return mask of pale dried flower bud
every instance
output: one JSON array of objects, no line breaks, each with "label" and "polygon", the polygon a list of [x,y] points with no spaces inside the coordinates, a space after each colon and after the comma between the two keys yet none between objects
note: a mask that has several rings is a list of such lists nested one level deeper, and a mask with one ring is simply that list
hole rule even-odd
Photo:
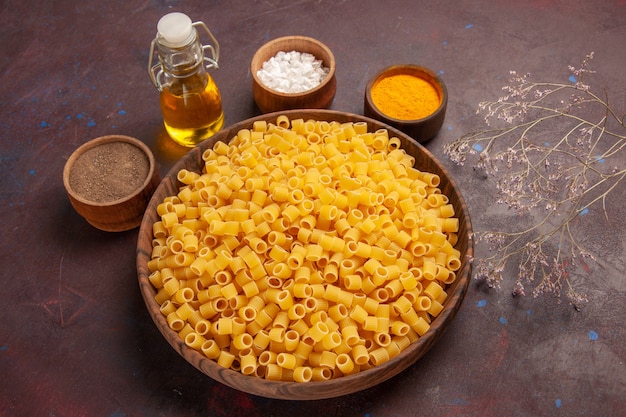
[{"label": "pale dried flower bud", "polygon": [[[493,255],[488,258],[476,258],[476,278],[485,280],[490,286],[499,287],[505,276],[504,271],[506,263],[514,259],[518,262],[518,273],[512,294],[523,295],[530,291],[535,297],[544,294],[552,294],[559,297],[565,287],[568,300],[577,308],[587,297],[573,290],[571,269],[575,267],[561,255],[568,252],[571,259],[579,258],[595,261],[594,257],[580,245],[572,231],[577,225],[572,214],[582,213],[582,209],[598,203],[605,209],[605,203],[610,194],[619,190],[626,173],[620,154],[626,147],[626,116],[619,117],[609,103],[593,93],[584,76],[594,73],[589,67],[594,52],[590,52],[579,67],[567,66],[577,80],[567,83],[538,83],[530,81],[530,74],[521,75],[510,70],[510,82],[501,89],[505,94],[494,101],[479,102],[477,114],[483,114],[486,126],[498,125],[499,127],[469,134],[446,145],[443,150],[453,163],[461,165],[473,163],[472,167],[485,175],[495,177],[496,202],[536,219],[526,230],[515,230],[516,222],[510,224],[512,229],[477,233],[479,238],[487,243]],[[619,130],[609,130],[609,118]],[[549,262],[548,253],[556,254]],[[619,161],[612,166],[608,161]]]}]

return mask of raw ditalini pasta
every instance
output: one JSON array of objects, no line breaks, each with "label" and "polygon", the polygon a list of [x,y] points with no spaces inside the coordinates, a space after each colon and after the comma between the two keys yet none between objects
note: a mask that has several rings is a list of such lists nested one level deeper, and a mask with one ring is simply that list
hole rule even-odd
[{"label": "raw ditalini pasta", "polygon": [[454,281],[461,264],[460,253],[455,247],[459,223],[452,206],[439,188],[439,176],[414,169],[414,159],[400,148],[400,141],[383,130],[368,133],[366,123],[343,123],[288,118],[281,114],[275,124],[263,121],[254,122],[252,129],[240,131],[229,143],[219,142],[203,153],[203,172],[179,171],[177,177],[181,185],[177,195],[169,196],[156,208],[161,220],[154,223],[150,281],[157,290],[156,299],[171,329],[179,334],[184,343],[220,365],[254,377],[297,382],[322,381],[362,371],[390,360],[427,332],[433,319],[442,311],[448,285]]}]

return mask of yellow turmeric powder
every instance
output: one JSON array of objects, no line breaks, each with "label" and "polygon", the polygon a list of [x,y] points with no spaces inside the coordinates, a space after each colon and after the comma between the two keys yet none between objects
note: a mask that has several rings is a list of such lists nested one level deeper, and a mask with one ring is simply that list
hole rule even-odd
[{"label": "yellow turmeric powder", "polygon": [[414,120],[424,118],[435,112],[441,102],[438,92],[433,85],[421,78],[415,76],[404,74],[397,74],[382,79],[373,85],[371,92],[371,96],[374,104],[382,113],[392,118],[403,120]]}]

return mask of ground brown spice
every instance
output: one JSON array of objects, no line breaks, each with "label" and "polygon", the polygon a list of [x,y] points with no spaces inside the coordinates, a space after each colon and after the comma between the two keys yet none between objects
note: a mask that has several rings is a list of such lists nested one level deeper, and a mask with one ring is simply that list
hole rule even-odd
[{"label": "ground brown spice", "polygon": [[132,194],[144,183],[149,171],[149,159],[142,150],[132,144],[124,142],[113,142],[91,148],[79,156],[75,161],[69,175],[69,183],[72,190],[84,199],[94,202],[102,203],[111,202]]}]

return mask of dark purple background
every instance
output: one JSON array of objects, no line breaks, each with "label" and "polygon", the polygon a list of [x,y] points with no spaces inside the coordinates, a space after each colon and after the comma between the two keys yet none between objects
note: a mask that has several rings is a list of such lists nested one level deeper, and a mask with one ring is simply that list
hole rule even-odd
[{"label": "dark purple background", "polygon": [[[587,53],[594,51],[594,87],[606,93],[619,111],[626,112],[626,4],[625,0],[565,1],[536,0],[522,1],[380,1],[278,0],[245,2],[160,0],[64,1],[6,0],[0,2],[0,197],[0,275],[0,415],[13,416],[359,416],[620,416],[626,414],[624,236],[624,221],[605,222],[601,210],[593,210],[580,222],[592,251],[600,260],[587,278],[590,301],[580,312],[549,298],[511,298],[509,287],[495,292],[474,280],[458,315],[440,342],[418,363],[383,385],[349,396],[322,401],[303,402],[270,400],[242,394],[208,379],[174,352],[151,322],[140,295],[135,270],[136,230],[115,235],[93,229],[72,209],[62,187],[62,167],[73,150],[93,137],[115,133],[137,136],[153,149],[163,176],[184,151],[171,143],[162,129],[157,93],[147,76],[148,52],[159,17],[171,11],[182,11],[208,25],[221,44],[220,69],[212,73],[222,92],[227,126],[259,113],[253,103],[248,65],[255,50],[267,40],[290,34],[312,35],[326,43],[336,55],[338,89],[332,109],[362,114],[364,88],[369,78],[386,65],[412,62],[439,71],[451,94],[443,130],[427,147],[449,167],[469,205],[475,231],[493,227],[512,218],[490,216],[494,189],[474,175],[445,161],[441,146],[466,132],[483,127],[481,117],[473,115],[480,101],[498,98],[511,70],[531,73],[536,80],[568,82],[568,65],[578,65]],[[617,219],[625,218],[623,188],[608,204]]]}]

